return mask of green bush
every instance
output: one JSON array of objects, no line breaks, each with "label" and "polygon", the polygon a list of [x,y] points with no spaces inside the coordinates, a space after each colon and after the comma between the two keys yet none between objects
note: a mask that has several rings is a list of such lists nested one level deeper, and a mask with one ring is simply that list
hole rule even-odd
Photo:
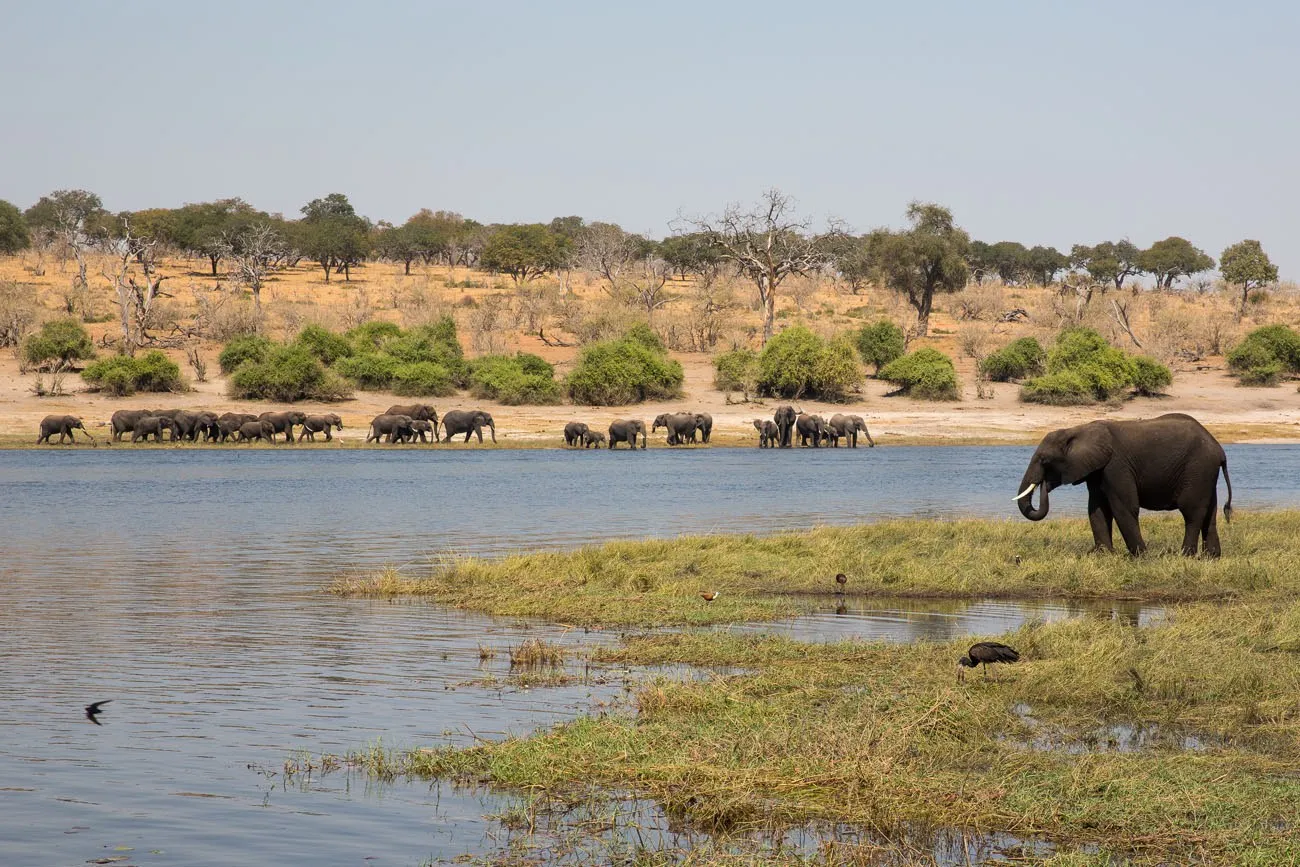
[{"label": "green bush", "polygon": [[1059,405],[1084,404],[1118,399],[1128,388],[1135,388],[1139,394],[1159,394],[1159,390],[1172,382],[1172,374],[1167,368],[1150,358],[1135,358],[1108,343],[1100,334],[1090,329],[1077,327],[1063,330],[1047,355],[1046,374],[1026,381],[1021,390],[1021,400]]},{"label": "green bush", "polygon": [[393,323],[381,321],[371,321],[362,324],[348,331],[344,336],[353,346],[358,353],[362,353],[381,349],[388,340],[401,336],[402,332],[401,328]]},{"label": "green bush", "polygon": [[27,337],[23,344],[22,358],[25,364],[34,366],[54,362],[61,366],[69,366],[73,361],[94,358],[95,354],[92,340],[80,322],[69,317],[45,322],[37,333]]},{"label": "green bush", "polygon": [[883,366],[901,357],[905,351],[905,335],[901,328],[888,320],[880,320],[873,324],[864,326],[854,333],[854,342],[864,362],[873,365],[878,376]]},{"label": "green bush", "polygon": [[226,344],[219,355],[218,362],[223,375],[230,375],[246,362],[264,362],[276,344],[266,337],[255,335],[248,335],[235,338]]},{"label": "green bush", "polygon": [[637,343],[654,352],[662,354],[666,352],[666,348],[659,336],[645,323],[638,323],[625,332],[623,339]]},{"label": "green bush", "polygon": [[1074,371],[1061,371],[1036,377],[1027,381],[1022,385],[1020,396],[1022,401],[1062,406],[1089,404],[1097,402],[1090,385],[1080,374]]},{"label": "green bush", "polygon": [[161,351],[153,350],[135,358],[124,356],[116,356],[91,363],[82,373],[83,379],[106,393],[116,396],[126,396],[138,391],[155,392],[186,391],[188,387],[181,375],[179,366],[167,358]]},{"label": "green bush", "polygon": [[455,393],[455,387],[450,372],[442,365],[433,362],[424,361],[396,365],[393,369],[391,377],[391,389],[395,394],[403,396],[448,396]]},{"label": "green bush", "polygon": [[1278,324],[1255,329],[1227,354],[1227,360],[1230,371],[1237,376],[1241,384],[1250,386],[1273,385],[1285,374],[1300,373],[1300,335],[1286,325]]},{"label": "green bush", "polygon": [[303,328],[297,336],[296,343],[305,348],[327,365],[331,365],[340,359],[353,355],[353,345],[343,336],[330,331],[314,323]]},{"label": "green bush", "polygon": [[389,338],[382,345],[383,352],[404,363],[415,363],[426,362],[440,365],[447,370],[458,387],[466,387],[469,379],[469,366],[464,359],[463,350],[456,336],[455,323],[447,316],[438,323],[419,327]]},{"label": "green bush", "polygon": [[784,398],[814,397],[827,400],[841,400],[861,382],[862,374],[848,339],[841,339],[828,344],[806,328],[796,325],[771,338],[758,357],[758,388],[761,393]]},{"label": "green bush", "polygon": [[403,363],[389,355],[371,351],[359,353],[339,360],[334,367],[337,372],[353,382],[359,387],[370,390],[379,390],[388,389],[398,368]]},{"label": "green bush", "polygon": [[1037,340],[1031,337],[1025,337],[1013,341],[1001,349],[989,355],[980,362],[980,370],[989,380],[1003,382],[1023,379],[1043,373],[1046,353]]},{"label": "green bush", "polygon": [[497,401],[509,405],[548,405],[561,403],[562,395],[560,384],[554,379],[554,367],[538,356],[526,353],[519,353],[514,356],[487,356],[473,361],[470,377],[470,392],[477,398]]},{"label": "green bush", "polygon": [[1147,356],[1133,356],[1134,370],[1133,386],[1137,394],[1147,396],[1158,396],[1164,393],[1163,389],[1169,386],[1172,382],[1172,373],[1169,368],[1161,364],[1154,359]]},{"label": "green bush", "polygon": [[932,348],[923,348],[896,359],[883,367],[878,374],[879,378],[897,385],[902,393],[924,400],[959,400],[960,396],[954,364],[949,357]]},{"label": "green bush", "polygon": [[716,389],[727,392],[739,391],[747,394],[757,389],[758,373],[758,353],[748,348],[740,348],[717,355],[714,359],[715,372],[714,385]]},{"label": "green bush", "polygon": [[321,361],[304,346],[274,346],[263,361],[248,361],[240,365],[230,378],[229,391],[231,397],[237,399],[256,399],[289,402],[300,400],[334,401],[350,397],[350,391],[338,375],[325,367]]},{"label": "green bush", "polygon": [[651,399],[666,399],[680,396],[684,375],[680,363],[667,357],[663,351],[652,348],[651,342],[663,346],[651,332],[638,326],[619,339],[596,343],[583,349],[576,366],[564,383],[575,403],[606,406],[625,405]]}]

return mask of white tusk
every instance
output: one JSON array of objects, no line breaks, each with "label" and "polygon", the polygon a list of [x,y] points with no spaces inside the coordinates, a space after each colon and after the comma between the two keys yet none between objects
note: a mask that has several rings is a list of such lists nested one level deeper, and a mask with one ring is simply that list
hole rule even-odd
[{"label": "white tusk", "polygon": [[1030,485],[1013,499],[1014,501],[1018,501],[1031,494],[1035,490],[1038,485],[1035,483]]}]

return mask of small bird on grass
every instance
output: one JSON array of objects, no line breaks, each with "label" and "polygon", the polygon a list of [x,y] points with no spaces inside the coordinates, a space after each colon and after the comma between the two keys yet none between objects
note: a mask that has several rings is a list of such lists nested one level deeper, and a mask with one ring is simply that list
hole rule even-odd
[{"label": "small bird on grass", "polygon": [[846,575],[842,572],[836,574],[834,579],[839,588],[839,592],[843,592],[848,579]]},{"label": "small bird on grass", "polygon": [[964,668],[974,668],[978,665],[984,665],[984,677],[988,678],[988,665],[995,663],[1016,663],[1020,658],[1019,652],[1009,646],[998,642],[979,642],[970,646],[966,655],[959,658],[957,672],[959,682],[964,682]]},{"label": "small bird on grass", "polygon": [[1022,561],[1021,555],[1015,554],[1013,559],[1014,565],[1020,565]]},{"label": "small bird on grass", "polygon": [[701,591],[699,595],[706,602],[713,602],[719,595],[719,591]]},{"label": "small bird on grass", "polygon": [[103,726],[96,717],[102,712],[102,706],[113,700],[109,699],[93,703],[85,707],[85,715],[88,720],[97,725]]}]

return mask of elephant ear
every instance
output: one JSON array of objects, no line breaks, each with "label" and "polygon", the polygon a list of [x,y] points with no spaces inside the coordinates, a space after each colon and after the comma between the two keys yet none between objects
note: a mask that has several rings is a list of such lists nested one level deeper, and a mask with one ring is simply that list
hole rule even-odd
[{"label": "elephant ear", "polygon": [[1069,441],[1065,454],[1063,480],[1064,484],[1079,484],[1088,476],[1100,470],[1111,460],[1113,453],[1113,440],[1110,430],[1103,424],[1091,424],[1083,427]]}]

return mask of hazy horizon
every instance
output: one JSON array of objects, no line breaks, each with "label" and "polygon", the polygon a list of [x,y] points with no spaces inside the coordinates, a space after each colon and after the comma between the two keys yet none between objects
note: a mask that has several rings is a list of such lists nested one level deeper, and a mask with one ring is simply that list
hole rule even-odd
[{"label": "hazy horizon", "polygon": [[1256,237],[1288,278],[1300,277],[1300,179],[1287,154],[1300,123],[1286,96],[1300,81],[1290,50],[1300,32],[1300,10],[1280,3],[1097,3],[1081,8],[1022,3],[919,3],[900,8],[870,4],[664,3],[646,9],[583,2],[556,7],[507,2],[462,9],[402,0],[370,5],[229,2],[214,8],[130,1],[112,6],[86,1],[19,5],[7,11],[11,36],[0,68],[16,86],[1,120],[5,157],[0,196],[24,209],[55,188],[92,189],[115,211],[239,196],[260,208],[294,217],[306,201],[337,190],[369,218],[399,223],[421,208],[453,210],[484,222],[534,222],[572,213],[662,238],[677,213],[704,214],[778,186],[817,222],[836,217],[858,230],[900,225],[909,200],[942,202],[975,239],[1056,246],[1129,238],[1141,246],[1179,234],[1217,259],[1227,244]]}]

